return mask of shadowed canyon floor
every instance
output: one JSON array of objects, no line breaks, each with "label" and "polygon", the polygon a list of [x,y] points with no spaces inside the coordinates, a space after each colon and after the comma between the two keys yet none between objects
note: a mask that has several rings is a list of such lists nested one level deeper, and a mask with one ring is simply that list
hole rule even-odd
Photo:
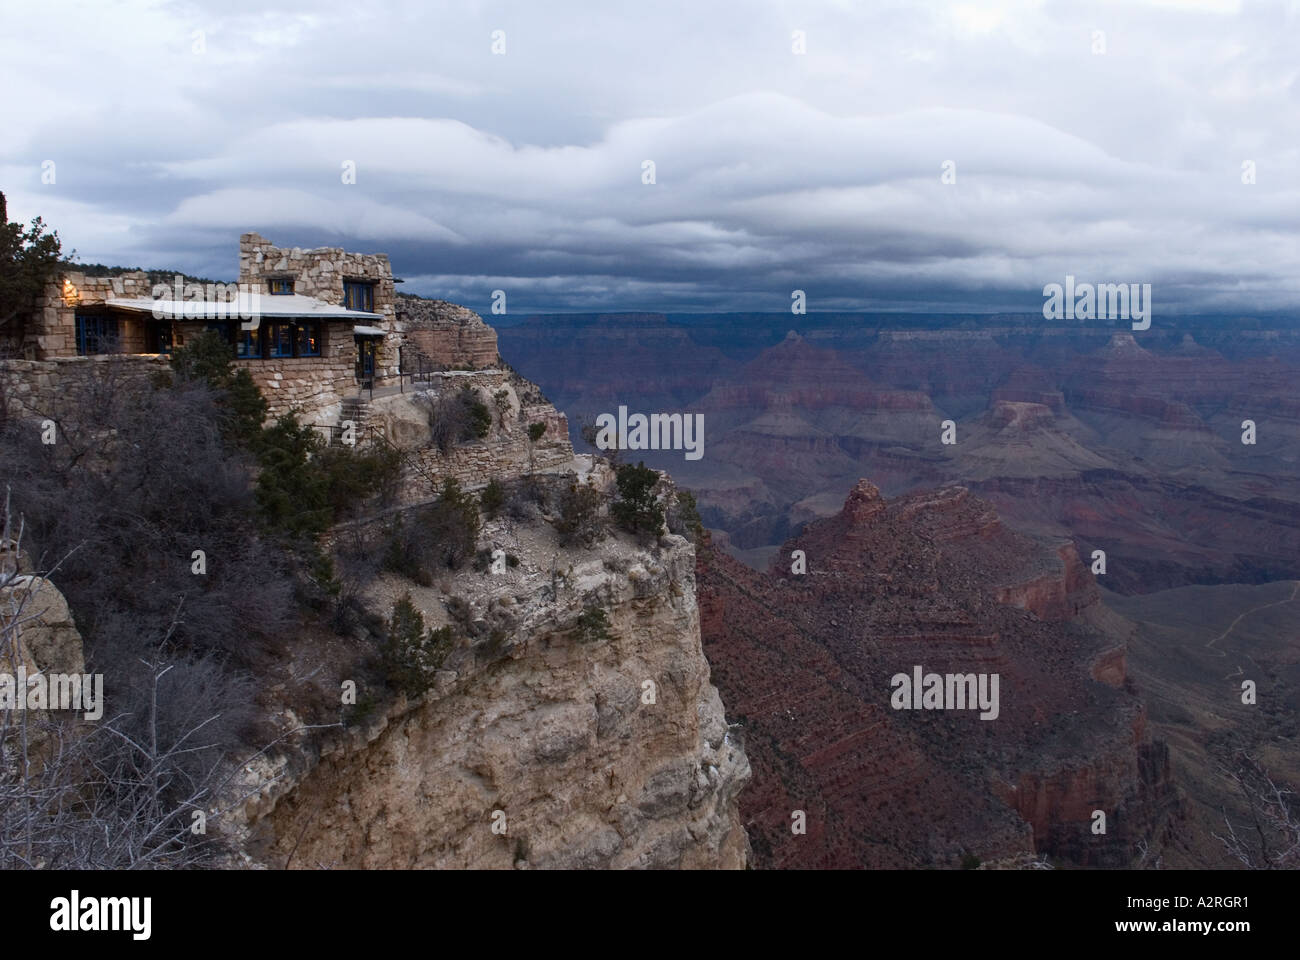
[{"label": "shadowed canyon floor", "polygon": [[[1260,585],[1190,586],[1130,598],[1106,593],[1106,603],[1135,623],[1137,629],[1130,647],[1129,665],[1149,709],[1153,733],[1169,743],[1175,779],[1188,795],[1188,828],[1181,842],[1166,850],[1165,867],[1238,866],[1213,834],[1225,834],[1225,815],[1238,824],[1251,823],[1251,807],[1239,788],[1221,774],[1242,750],[1259,761],[1275,780],[1290,784],[1300,780],[1300,756],[1295,749],[1300,699],[1300,583],[1283,581]],[[1258,686],[1256,704],[1242,703],[1242,681],[1251,680]]]}]

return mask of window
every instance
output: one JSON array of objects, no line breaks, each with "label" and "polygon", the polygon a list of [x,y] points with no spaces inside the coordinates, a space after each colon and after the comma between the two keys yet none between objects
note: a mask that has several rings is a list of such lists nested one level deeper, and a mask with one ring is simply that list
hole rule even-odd
[{"label": "window", "polygon": [[280,322],[270,324],[267,329],[268,356],[274,358],[293,357],[294,350],[293,324]]},{"label": "window", "polygon": [[226,344],[233,344],[234,340],[233,335],[232,325],[225,322],[211,322],[205,325],[205,332],[210,331],[216,333]]},{"label": "window", "polygon": [[272,295],[293,295],[294,281],[288,278],[273,278],[268,280],[269,293]]},{"label": "window", "polygon": [[344,281],[344,305],[346,309],[368,312],[373,312],[374,302],[374,283],[355,281]]},{"label": "window", "polygon": [[238,331],[238,338],[236,342],[237,356],[241,358],[259,358],[261,354],[261,346],[260,329],[250,330],[243,330],[241,327]]},{"label": "window", "polygon": [[171,354],[173,345],[172,338],[172,328],[171,321],[147,321],[145,325],[146,352],[165,355]]},{"label": "window", "polygon": [[251,331],[237,330],[237,357],[242,358],[276,359],[300,357],[318,357],[323,355],[322,324],[318,321],[305,320],[296,322],[282,321],[263,323],[259,329]]},{"label": "window", "polygon": [[321,356],[320,322],[309,321],[300,323],[296,327],[296,355],[302,357]]},{"label": "window", "polygon": [[91,314],[92,315],[77,314],[75,318],[76,326],[77,350],[79,355],[91,355],[109,352],[115,348],[118,337],[117,319],[108,316]]}]

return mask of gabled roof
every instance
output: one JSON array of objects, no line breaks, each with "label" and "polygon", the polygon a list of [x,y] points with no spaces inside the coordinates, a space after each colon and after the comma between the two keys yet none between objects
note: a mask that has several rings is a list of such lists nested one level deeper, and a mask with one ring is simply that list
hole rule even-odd
[{"label": "gabled roof", "polygon": [[213,319],[250,320],[254,318],[340,320],[358,322],[383,320],[382,314],[352,310],[300,294],[278,295],[240,293],[236,300],[228,302],[153,299],[149,298],[116,298],[105,301],[107,306],[141,313],[147,313],[160,319],[185,320]]}]

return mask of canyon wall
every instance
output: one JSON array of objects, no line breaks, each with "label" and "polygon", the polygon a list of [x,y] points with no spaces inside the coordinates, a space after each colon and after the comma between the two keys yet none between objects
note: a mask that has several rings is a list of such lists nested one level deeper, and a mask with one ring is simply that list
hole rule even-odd
[{"label": "canyon wall", "polygon": [[[449,588],[468,598],[476,613],[503,630],[494,640],[466,641],[453,650],[431,691],[413,701],[398,699],[365,727],[260,769],[251,786],[262,791],[245,807],[245,847],[257,862],[271,867],[406,868],[742,868],[749,851],[735,798],[750,776],[743,745],[727,721],[701,649],[691,546],[680,537],[666,537],[650,550],[619,537],[588,551],[565,551],[545,531],[534,530],[515,541],[504,523],[486,533],[518,552],[519,566],[500,578],[463,572]],[[595,602],[609,617],[608,637],[584,638],[577,618]],[[440,619],[440,593],[412,589],[411,593],[434,623]],[[413,585],[389,583],[379,591],[407,589]]]},{"label": "canyon wall", "polygon": [[[958,486],[885,499],[872,483],[860,481],[835,516],[814,522],[777,552],[767,573],[753,571],[716,549],[700,559],[705,649],[732,717],[743,725],[755,782],[740,798],[759,867],[917,868],[1054,858],[1063,863],[1117,867],[1132,864],[1141,845],[1157,848],[1170,840],[1182,814],[1166,750],[1145,728],[1145,712],[1126,673],[1124,654],[1132,626],[1104,607],[1092,576],[1067,543],[1023,536],[1005,527],[991,505]],[[998,715],[986,719],[968,709],[898,710],[892,700],[892,678],[920,667],[927,673],[999,676]],[[1100,808],[1107,816],[1107,833],[1092,833],[1092,814]],[[806,835],[791,831],[792,817],[803,811]]]}]

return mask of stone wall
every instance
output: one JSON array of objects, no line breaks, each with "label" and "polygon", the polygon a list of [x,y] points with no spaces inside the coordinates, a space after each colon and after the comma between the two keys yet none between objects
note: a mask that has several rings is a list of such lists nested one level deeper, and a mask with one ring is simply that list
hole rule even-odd
[{"label": "stone wall", "polygon": [[63,357],[46,360],[0,360],[0,415],[18,419],[28,418],[39,419],[47,412],[55,410],[68,378],[95,372],[95,365],[116,364],[115,373],[142,378],[170,369],[170,358],[153,355],[124,355],[118,354],[86,357]]},{"label": "stone wall", "polygon": [[397,332],[406,342],[435,363],[458,369],[478,369],[495,366],[498,358],[497,333],[477,313],[465,307],[445,301],[402,296],[396,302]]},{"label": "stone wall", "polygon": [[294,293],[315,298],[330,304],[344,305],[344,280],[366,281],[374,284],[374,312],[382,317],[375,325],[390,331],[376,363],[376,374],[382,380],[396,376],[398,360],[396,342],[392,335],[395,317],[393,277],[388,255],[351,253],[340,248],[281,248],[255,233],[247,233],[240,236],[239,255],[239,282],[250,284],[264,291],[270,290],[266,285],[271,278],[286,278],[294,280]]},{"label": "stone wall", "polygon": [[[410,456],[409,481],[403,485],[403,502],[418,502],[432,497],[438,484],[448,477],[456,479],[466,490],[480,489],[493,479],[502,481],[524,475],[531,468],[539,472],[571,468],[574,455],[569,436],[567,418],[550,404],[521,400],[520,393],[528,384],[505,370],[484,370],[472,372],[449,372],[436,376],[432,385],[418,391],[375,398],[367,407],[366,425]],[[430,445],[430,431],[426,402],[457,390],[468,384],[493,413],[493,423],[487,438],[451,446],[445,453]],[[539,422],[546,424],[546,431],[535,444],[528,440],[528,425]],[[500,406],[495,396],[504,391]]]},{"label": "stone wall", "polygon": [[[270,360],[236,361],[234,366],[247,368],[268,403],[270,417],[277,417],[292,410],[296,410],[301,423],[322,426],[339,423],[342,398],[358,395],[350,356],[336,354],[316,358],[289,358]],[[47,360],[0,360],[0,414],[13,418],[39,418],[45,411],[51,411],[68,378],[90,370],[92,365],[115,363],[128,375],[141,377],[171,369],[168,356],[131,354],[108,354],[85,357],[59,357]],[[352,349],[351,331],[331,331],[331,337],[338,349]]]}]

